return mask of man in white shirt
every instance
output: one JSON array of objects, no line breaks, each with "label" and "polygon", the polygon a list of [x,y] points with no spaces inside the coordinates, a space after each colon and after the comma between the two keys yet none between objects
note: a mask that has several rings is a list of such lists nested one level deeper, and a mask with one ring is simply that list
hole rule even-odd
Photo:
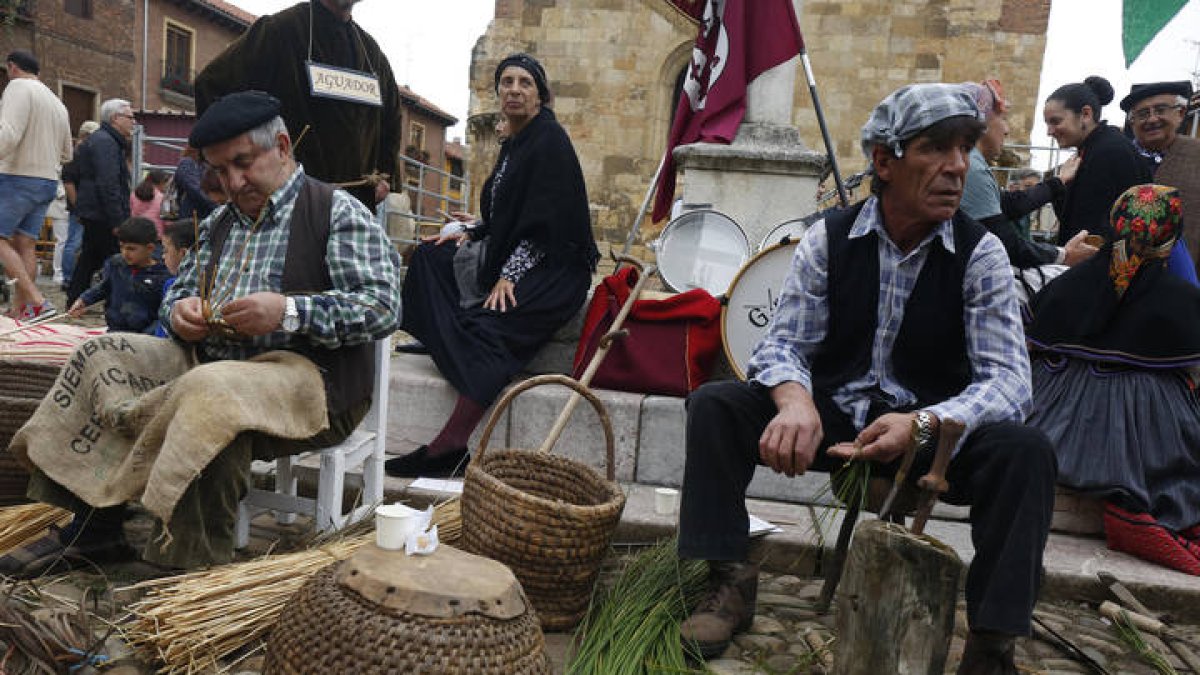
[{"label": "man in white shirt", "polygon": [[16,285],[11,314],[17,319],[34,319],[54,313],[54,309],[36,287],[36,242],[40,234],[47,209],[56,196],[59,166],[72,158],[72,146],[69,119],[65,106],[38,78],[39,66],[35,57],[27,51],[17,50],[7,55],[5,64],[9,80],[0,103],[0,264]]}]

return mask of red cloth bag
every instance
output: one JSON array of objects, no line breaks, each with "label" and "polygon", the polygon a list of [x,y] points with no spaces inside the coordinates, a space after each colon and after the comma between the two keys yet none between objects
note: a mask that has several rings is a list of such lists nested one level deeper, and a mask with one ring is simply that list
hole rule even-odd
[{"label": "red cloth bag", "polygon": [[[621,327],[628,335],[615,341],[594,376],[591,386],[638,393],[684,396],[709,378],[721,345],[719,301],[704,289],[695,289],[663,299],[641,299],[636,301]],[[637,281],[638,273],[634,267],[625,267],[598,283],[588,308],[581,337],[574,360],[574,377],[580,378],[597,350],[601,339],[608,332]]]}]

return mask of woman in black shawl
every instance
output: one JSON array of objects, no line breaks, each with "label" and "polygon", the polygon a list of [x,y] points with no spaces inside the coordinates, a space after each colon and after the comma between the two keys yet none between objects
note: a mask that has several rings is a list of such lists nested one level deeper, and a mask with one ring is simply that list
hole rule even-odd
[{"label": "woman in black shawl", "polygon": [[[577,313],[586,297],[599,255],[592,235],[588,203],[582,172],[570,139],[548,106],[551,96],[543,66],[525,53],[507,56],[495,70],[495,86],[508,132],[492,173],[481,190],[481,218],[467,223],[462,232],[436,237],[416,248],[403,288],[403,329],[424,344],[439,369],[460,394],[454,410],[437,438],[409,455],[387,460],[387,473],[398,476],[445,476],[453,472],[467,456],[466,442],[489,405],[550,337]],[[454,214],[467,222],[467,214]]]},{"label": "woman in black shawl", "polygon": [[1027,423],[1043,430],[1055,445],[1061,484],[1105,501],[1105,530],[1109,546],[1191,574],[1200,575],[1200,402],[1197,398],[1196,376],[1200,362],[1200,289],[1169,271],[1166,261],[1181,233],[1181,202],[1178,189],[1156,185],[1141,185],[1126,190],[1112,207],[1110,219],[1116,238],[1092,258],[1063,273],[1034,298],[1026,335],[1033,349],[1033,407]]}]

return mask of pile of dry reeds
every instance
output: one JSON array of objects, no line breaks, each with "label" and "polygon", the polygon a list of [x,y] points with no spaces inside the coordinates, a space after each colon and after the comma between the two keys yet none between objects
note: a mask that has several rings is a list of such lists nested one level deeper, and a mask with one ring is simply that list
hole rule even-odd
[{"label": "pile of dry reeds", "polygon": [[47,530],[51,525],[64,526],[74,517],[71,512],[46,504],[34,503],[0,508],[0,555],[47,535]]},{"label": "pile of dry reeds", "polygon": [[[374,531],[369,529],[364,533],[343,533],[342,537],[296,553],[273,555],[178,576],[142,582],[123,590],[147,593],[142,599],[129,606],[130,617],[121,628],[126,641],[148,659],[160,661],[163,665],[161,672],[169,674],[198,672],[206,668],[223,669],[220,660],[237,656],[226,668],[258,651],[290,597],[316,572],[334,562],[348,558],[361,546],[374,540]],[[439,539],[446,544],[456,539],[461,526],[455,501],[437,506],[433,522],[439,526]]]}]

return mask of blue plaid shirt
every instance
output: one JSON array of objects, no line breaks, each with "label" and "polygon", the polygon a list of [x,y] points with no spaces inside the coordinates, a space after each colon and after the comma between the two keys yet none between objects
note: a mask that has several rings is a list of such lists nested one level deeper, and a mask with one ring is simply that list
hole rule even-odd
[{"label": "blue plaid shirt", "polygon": [[[987,233],[973,251],[963,278],[964,314],[968,354],[973,374],[971,384],[956,396],[926,409],[941,419],[951,418],[966,424],[968,434],[983,423],[1002,421],[1023,421],[1031,399],[1031,375],[1010,263],[998,238]],[[905,255],[891,240],[884,229],[877,199],[869,197],[849,233],[851,239],[877,232],[879,245],[879,307],[870,368],[865,375],[830,393],[835,404],[851,417],[858,430],[866,426],[869,403],[867,392],[881,392],[894,408],[916,405],[916,396],[896,381],[891,364],[891,355],[908,301],[935,237],[940,238],[947,251],[954,252],[952,222],[944,221],[916,247]],[[770,388],[792,380],[812,392],[810,361],[826,337],[829,312],[827,290],[828,240],[823,220],[809,229],[799,244],[766,337],[759,343],[747,369],[750,378]]]},{"label": "blue plaid shirt", "polygon": [[[229,339],[213,333],[204,339],[204,350],[209,357],[223,359],[243,359],[270,350],[313,345],[329,348],[358,344],[387,336],[398,329],[401,305],[400,258],[382,229],[363,205],[340,188],[333,193],[330,228],[326,259],[333,288],[325,293],[293,294],[300,318],[300,329],[293,334],[280,330],[254,338]],[[199,270],[207,269],[211,253],[210,240],[211,228],[228,209],[238,216],[228,235],[216,270],[211,299],[219,305],[259,291],[280,292],[292,215],[302,182],[303,168],[299,166],[286,182],[269,197],[263,221],[252,232],[254,220],[229,203],[219,208],[203,221],[196,248],[182,261],[177,280],[164,299],[160,315],[164,326],[169,326],[172,303],[181,298],[199,296]]]}]

